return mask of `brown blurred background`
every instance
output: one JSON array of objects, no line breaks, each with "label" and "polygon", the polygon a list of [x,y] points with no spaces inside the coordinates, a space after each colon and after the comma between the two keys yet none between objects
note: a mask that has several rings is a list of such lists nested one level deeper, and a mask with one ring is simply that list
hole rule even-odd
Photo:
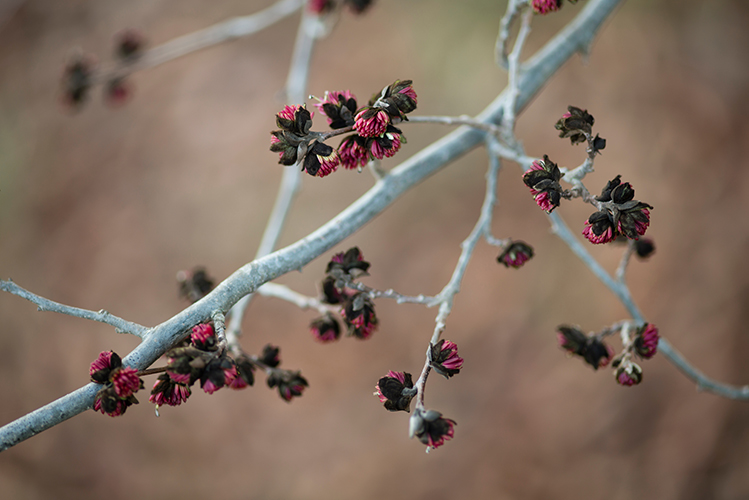
[{"label": "brown blurred background", "polygon": [[[495,263],[496,250],[483,243],[478,247],[449,320],[446,337],[458,343],[466,361],[463,373],[448,382],[431,376],[425,402],[458,422],[455,439],[429,455],[407,436],[407,414],[388,414],[371,394],[376,380],[390,369],[419,373],[436,311],[379,300],[380,330],[367,342],[345,339],[331,346],[315,343],[306,328],[313,315],[276,300],[257,298],[247,314],[243,346],[255,353],[268,341],[280,345],[285,366],[302,369],[311,386],[302,398],[287,405],[262,382],[243,392],[221,391],[211,397],[197,390],[185,406],[163,409],[158,419],[146,398],[119,420],[88,411],[0,455],[0,496],[7,499],[172,498],[279,499],[473,498],[478,499],[736,499],[749,497],[749,405],[695,392],[695,386],[659,356],[644,363],[644,384],[633,388],[618,387],[609,370],[594,371],[557,348],[554,326],[574,322],[591,331],[626,317],[624,309],[550,231],[521,181],[518,166],[509,163],[503,171],[493,233],[529,241],[538,254],[522,271],[509,270]],[[75,46],[109,60],[112,33],[129,26],[141,27],[153,44],[271,4],[267,1],[32,0],[7,3],[0,24],[0,275],[48,298],[85,308],[106,310],[145,325],[156,325],[185,307],[176,294],[175,272],[200,264],[221,280],[254,255],[283,170],[267,147],[296,29],[297,16],[253,37],[214,47],[133,76],[135,99],[119,110],[105,107],[98,88],[80,114],[64,113],[58,105],[59,76],[66,57]],[[608,144],[587,184],[594,192],[617,173],[634,184],[639,198],[655,206],[649,234],[658,247],[650,262],[633,262],[629,276],[632,291],[645,314],[678,349],[709,375],[733,383],[749,383],[748,299],[749,103],[749,4],[742,1],[631,0],[606,23],[587,62],[576,57],[559,72],[520,118],[518,134],[531,156],[546,154],[565,167],[580,164],[585,151],[557,138],[553,124],[570,103],[590,110]],[[397,78],[413,78],[421,114],[476,114],[504,87],[506,76],[493,65],[493,46],[504,3],[486,0],[401,2],[380,0],[366,17],[345,16],[315,53],[309,93],[349,88],[362,99]],[[438,292],[450,276],[462,242],[476,220],[484,188],[486,156],[480,149],[424,183],[341,246],[358,245],[372,265],[368,284],[412,294]],[[136,339],[117,335],[107,326],[43,312],[15,296],[0,298],[0,423],[4,424],[88,382],[88,365],[102,349],[128,353]],[[280,244],[292,243],[332,217],[372,185],[371,174],[341,171],[324,180],[307,177]],[[582,7],[567,4],[557,15],[536,18],[527,53],[537,49]],[[442,126],[404,125],[409,142],[385,167],[391,167],[447,132]],[[279,280],[306,294],[314,294],[326,263],[320,258],[302,271]],[[559,211],[578,233],[591,208],[567,202]],[[622,248],[590,248],[613,271]]]}]

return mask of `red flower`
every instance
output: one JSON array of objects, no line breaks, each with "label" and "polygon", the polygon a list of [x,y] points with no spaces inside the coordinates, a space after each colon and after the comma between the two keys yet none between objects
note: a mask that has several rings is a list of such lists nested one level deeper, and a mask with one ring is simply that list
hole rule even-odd
[{"label": "red flower", "polygon": [[125,399],[132,395],[143,386],[143,382],[137,375],[137,370],[129,367],[125,367],[115,371],[112,376],[112,381],[115,392],[121,398]]},{"label": "red flower", "polygon": [[657,328],[654,324],[647,323],[638,329],[637,337],[636,337],[634,345],[637,353],[643,358],[647,359],[651,358],[656,354],[659,338],[659,333]]},{"label": "red flower", "polygon": [[374,137],[383,135],[386,131],[387,127],[390,122],[390,116],[382,109],[370,107],[366,107],[356,114],[355,119],[354,128],[361,137]]}]

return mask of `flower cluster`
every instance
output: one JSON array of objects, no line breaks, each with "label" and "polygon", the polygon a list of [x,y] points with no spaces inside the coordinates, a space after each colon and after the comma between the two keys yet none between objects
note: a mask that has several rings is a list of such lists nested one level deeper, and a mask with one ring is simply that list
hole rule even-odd
[{"label": "flower cluster", "polygon": [[570,353],[581,357],[596,370],[600,367],[606,367],[614,356],[614,350],[603,342],[596,336],[587,336],[578,328],[574,326],[560,325],[557,329],[557,336],[560,346]]},{"label": "flower cluster", "polygon": [[[224,387],[239,389],[254,384],[253,366],[246,357],[240,357],[236,360],[229,357],[224,349],[220,348],[213,326],[207,322],[193,327],[188,345],[172,349],[166,354],[167,364],[166,374],[170,377],[172,383],[184,387],[179,389],[159,380],[152,390],[151,401],[157,404],[162,404],[157,400],[163,400],[165,404],[173,405],[180,404],[190,394],[189,389],[195,382],[200,381],[200,386],[206,393],[211,394]],[[186,395],[184,399],[178,400],[169,396],[177,392],[182,395]]]},{"label": "flower cluster", "polygon": [[[378,326],[378,319],[375,313],[374,304],[370,296],[366,293],[349,288],[353,283],[354,279],[366,275],[370,265],[363,257],[358,247],[354,247],[343,253],[339,253],[333,256],[326,269],[327,274],[322,283],[323,296],[322,301],[327,304],[342,306],[339,313],[347,328],[347,335],[362,339],[368,339]],[[340,326],[332,314],[329,313],[312,321],[310,325],[310,330],[314,338],[322,342],[328,342],[336,340],[340,337]]]},{"label": "flower cluster", "polygon": [[[538,14],[545,14],[559,10],[562,6],[564,0],[532,0],[531,4],[534,11]],[[577,2],[577,0],[568,0],[573,4]]]},{"label": "flower cluster", "polygon": [[592,134],[592,127],[595,121],[593,116],[586,111],[573,106],[568,106],[568,111],[555,123],[555,128],[560,131],[559,138],[570,138],[571,144],[573,145],[586,142],[588,137]]},{"label": "flower cluster", "polygon": [[614,240],[620,234],[630,239],[636,240],[645,233],[650,223],[650,211],[653,207],[646,203],[633,199],[635,192],[630,183],[622,183],[619,175],[607,183],[600,196],[594,198],[600,202],[601,209],[590,216],[586,222],[583,234],[591,243],[598,244],[607,243]]},{"label": "flower cluster", "polygon": [[559,206],[563,191],[559,182],[562,176],[559,167],[549,159],[547,155],[544,155],[543,159],[534,161],[531,166],[523,175],[523,181],[529,188],[538,206],[549,213]]},{"label": "flower cluster", "polygon": [[534,256],[534,251],[532,247],[524,242],[518,240],[516,241],[512,241],[497,258],[497,261],[506,267],[519,268],[521,267]]},{"label": "flower cluster", "polygon": [[135,369],[128,367],[123,367],[121,357],[112,351],[101,352],[95,361],[90,365],[90,375],[92,382],[105,385],[97,394],[94,401],[94,410],[113,417],[119,416],[125,413],[127,407],[139,403],[133,394],[144,386]]},{"label": "flower cluster", "polygon": [[[124,104],[132,94],[132,86],[126,78],[122,69],[117,69],[111,77],[104,77],[95,74],[96,66],[96,57],[86,54],[74,53],[64,68],[61,84],[62,88],[62,102],[65,107],[72,110],[78,110],[85,102],[94,84],[104,80],[104,94],[105,102],[112,106],[118,106]],[[142,55],[146,40],[144,36],[138,29],[126,29],[121,31],[114,36],[114,56],[117,62],[123,66],[131,64]]]},{"label": "flower cluster", "polygon": [[578,328],[563,325],[558,327],[558,337],[561,347],[571,353],[582,357],[595,368],[606,366],[611,362],[615,378],[620,385],[630,386],[639,384],[642,380],[642,368],[631,359],[636,356],[642,359],[650,359],[656,354],[659,338],[658,329],[654,324],[646,323],[638,328],[631,340],[627,332],[628,326],[615,327],[619,329],[624,328],[622,335],[625,344],[622,352],[614,358],[614,350],[602,342],[600,336],[617,331],[613,329],[608,329],[598,335],[586,336]]},{"label": "flower cluster", "polygon": [[[328,92],[315,105],[326,118],[329,126],[336,132],[311,132],[312,114],[300,105],[287,106],[275,117],[279,130],[271,132],[271,151],[279,153],[279,163],[285,165],[303,164],[301,169],[314,176],[324,177],[335,171],[341,164],[347,169],[361,168],[372,159],[381,159],[395,155],[405,141],[401,130],[393,125],[407,119],[406,114],[416,109],[417,97],[410,80],[397,80],[371,99],[367,106],[359,107],[355,96],[348,90]],[[349,132],[355,132],[343,138],[336,150],[324,143],[327,138]]]}]

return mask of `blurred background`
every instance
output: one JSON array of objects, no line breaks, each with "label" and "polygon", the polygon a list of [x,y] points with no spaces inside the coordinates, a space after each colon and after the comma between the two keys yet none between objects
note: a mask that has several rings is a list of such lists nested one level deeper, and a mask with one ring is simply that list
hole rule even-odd
[{"label": "blurred background", "polygon": [[[315,315],[274,299],[255,298],[244,322],[243,348],[256,353],[268,342],[280,345],[284,367],[301,369],[311,387],[289,405],[259,379],[253,388],[207,395],[198,389],[185,406],[163,409],[157,419],[146,395],[120,419],[89,411],[0,454],[0,490],[6,499],[170,498],[281,499],[475,498],[480,499],[732,499],[749,497],[749,405],[702,393],[661,356],[643,363],[644,382],[635,388],[618,387],[609,369],[596,371],[558,348],[554,327],[569,322],[590,332],[627,317],[624,309],[554,235],[521,181],[518,166],[508,163],[501,174],[494,235],[522,239],[536,247],[536,257],[519,271],[496,264],[497,250],[481,242],[469,267],[444,336],[458,343],[466,366],[450,381],[430,376],[425,403],[458,422],[454,439],[430,454],[407,437],[408,415],[387,413],[372,393],[376,381],[390,369],[419,373],[436,311],[378,300],[379,329],[368,342],[346,338],[330,346],[315,342],[306,328]],[[177,296],[176,272],[201,264],[220,280],[253,257],[283,171],[269,147],[299,16],[251,37],[204,50],[132,76],[133,100],[117,110],[104,105],[99,87],[79,113],[66,112],[59,104],[59,78],[68,55],[76,47],[110,61],[113,34],[125,27],[140,27],[152,46],[231,17],[256,12],[270,1],[6,0],[0,20],[0,275],[54,301],[112,313],[152,327],[187,306]],[[607,145],[587,183],[593,193],[618,173],[635,186],[638,198],[654,206],[649,234],[658,247],[652,259],[631,263],[628,282],[642,311],[683,354],[708,375],[735,384],[749,384],[748,309],[749,92],[749,4],[741,1],[628,0],[604,26],[588,59],[571,59],[520,117],[517,133],[531,156],[547,154],[562,166],[577,166],[584,158],[584,148],[559,139],[553,126],[569,103],[590,110]],[[504,88],[507,76],[493,64],[493,47],[505,1],[381,0],[362,18],[344,12],[335,31],[316,48],[309,86],[311,95],[348,88],[363,100],[397,78],[414,80],[421,115],[476,114]],[[475,223],[483,196],[487,156],[478,149],[418,186],[336,250],[358,245],[372,264],[367,284],[411,294],[436,294],[449,279],[464,239]],[[32,304],[8,294],[0,295],[0,424],[5,424],[87,383],[89,363],[104,349],[127,354],[137,343],[107,326],[51,313],[36,313]],[[371,174],[341,171],[324,179],[307,177],[279,244],[291,244],[335,215],[374,184]],[[535,19],[526,54],[531,54],[583,7],[583,2]],[[383,166],[389,169],[449,131],[440,125],[405,125],[408,144]],[[328,255],[279,280],[306,294],[316,295]],[[565,202],[558,211],[579,235],[591,207]],[[623,247],[590,248],[610,271],[616,268]]]}]

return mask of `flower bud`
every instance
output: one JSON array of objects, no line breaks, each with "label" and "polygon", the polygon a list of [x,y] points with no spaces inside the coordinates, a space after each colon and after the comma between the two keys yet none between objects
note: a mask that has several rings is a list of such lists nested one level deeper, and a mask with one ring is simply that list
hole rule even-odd
[{"label": "flower bud", "polygon": [[[594,123],[594,118],[585,110],[572,106],[568,106],[568,112],[563,115],[557,122],[555,128],[560,131],[559,137],[564,138],[570,138],[573,145],[587,141],[586,135],[592,134],[592,127]],[[533,5],[536,10],[536,4],[547,4],[544,6],[540,6],[541,9],[546,8],[550,10],[556,10],[561,6],[562,0],[554,0],[538,1],[534,0]],[[546,12],[535,11],[545,14]],[[605,140],[603,145],[605,148]]]},{"label": "flower bud", "polygon": [[523,181],[529,188],[538,206],[550,214],[560,204],[562,188],[559,182],[562,176],[558,167],[555,163],[551,162],[547,155],[544,155],[543,159],[534,161],[531,166],[523,175]]},{"label": "flower bud", "polygon": [[464,361],[458,354],[458,349],[456,344],[448,340],[442,339],[436,344],[430,344],[430,348],[428,352],[428,357],[432,367],[436,372],[448,379],[459,373]]},{"label": "flower bud", "polygon": [[525,262],[531,259],[534,255],[534,251],[532,247],[524,242],[519,240],[510,243],[501,254],[497,257],[497,261],[506,267],[519,268],[523,266]]},{"label": "flower bud", "polygon": [[416,392],[415,390],[411,391],[413,387],[412,377],[410,373],[389,371],[387,376],[381,378],[375,386],[376,390],[375,395],[377,395],[388,411],[410,411],[410,403]]},{"label": "flower bud", "polygon": [[635,349],[638,355],[645,359],[651,359],[656,353],[659,340],[659,333],[657,327],[651,323],[647,323],[639,328],[638,328],[634,343]]}]

